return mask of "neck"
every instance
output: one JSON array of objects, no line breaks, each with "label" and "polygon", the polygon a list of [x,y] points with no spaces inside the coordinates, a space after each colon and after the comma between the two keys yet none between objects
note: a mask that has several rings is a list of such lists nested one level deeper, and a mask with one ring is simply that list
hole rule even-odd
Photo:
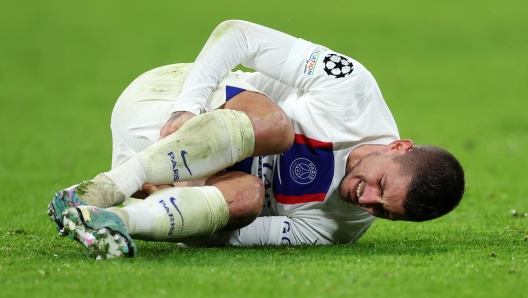
[{"label": "neck", "polygon": [[346,173],[352,169],[360,160],[369,154],[375,152],[382,152],[386,146],[387,145],[360,145],[360,146],[351,151],[348,157],[347,162],[346,169]]}]

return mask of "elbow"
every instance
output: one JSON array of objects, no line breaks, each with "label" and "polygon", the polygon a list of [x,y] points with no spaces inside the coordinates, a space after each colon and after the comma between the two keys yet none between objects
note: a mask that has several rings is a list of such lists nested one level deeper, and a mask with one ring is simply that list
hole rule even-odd
[{"label": "elbow", "polygon": [[239,20],[228,20],[221,22],[214,30],[212,36],[219,37],[229,32],[238,30],[244,26],[244,24],[247,24],[247,22]]}]

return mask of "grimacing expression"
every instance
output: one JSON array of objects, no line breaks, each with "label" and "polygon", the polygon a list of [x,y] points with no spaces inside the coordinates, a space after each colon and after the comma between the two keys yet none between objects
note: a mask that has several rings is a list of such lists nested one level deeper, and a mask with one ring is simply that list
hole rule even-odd
[{"label": "grimacing expression", "polygon": [[341,196],[345,201],[355,205],[364,210],[377,217],[393,220],[405,220],[407,219],[403,205],[411,180],[411,176],[405,176],[401,174],[400,168],[400,164],[393,160],[394,152],[390,151],[386,152],[377,152],[371,153],[363,158],[347,173],[340,183],[339,190]]}]

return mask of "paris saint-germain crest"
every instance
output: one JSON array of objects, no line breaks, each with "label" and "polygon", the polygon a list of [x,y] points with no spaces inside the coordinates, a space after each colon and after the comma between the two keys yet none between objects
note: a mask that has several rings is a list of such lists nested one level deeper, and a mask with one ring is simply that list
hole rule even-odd
[{"label": "paris saint-germain crest", "polygon": [[292,163],[290,167],[290,175],[294,181],[300,184],[308,184],[312,182],[315,178],[317,174],[317,170],[314,164],[309,160],[305,158],[296,158]]}]

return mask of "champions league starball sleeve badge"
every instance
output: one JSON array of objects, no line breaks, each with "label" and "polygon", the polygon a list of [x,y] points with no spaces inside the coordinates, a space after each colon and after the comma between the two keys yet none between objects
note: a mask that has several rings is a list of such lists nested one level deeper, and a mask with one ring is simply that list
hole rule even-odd
[{"label": "champions league starball sleeve badge", "polygon": [[329,54],[325,56],[323,61],[324,65],[324,69],[327,74],[336,78],[342,78],[352,73],[354,68],[352,61],[341,55],[335,54]]}]

